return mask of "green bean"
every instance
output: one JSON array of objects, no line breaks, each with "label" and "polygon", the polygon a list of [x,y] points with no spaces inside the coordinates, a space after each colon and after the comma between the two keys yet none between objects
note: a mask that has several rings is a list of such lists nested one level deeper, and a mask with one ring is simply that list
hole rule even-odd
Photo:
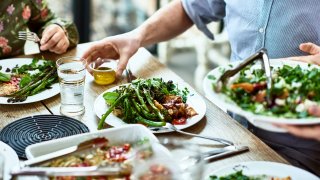
[{"label": "green bean", "polygon": [[165,126],[166,122],[163,121],[159,122],[154,121],[146,119],[140,116],[137,116],[135,119],[139,122],[145,125],[153,127],[160,127]]},{"label": "green bean", "polygon": [[132,103],[136,109],[139,113],[141,115],[148,119],[155,119],[159,117],[155,114],[147,112],[142,108],[140,104],[139,104],[133,99],[132,98]]},{"label": "green bean", "polygon": [[149,93],[145,88],[143,91],[144,95],[145,94],[147,101],[152,108],[155,112],[157,116],[158,116],[161,121],[164,121],[164,117],[161,113],[159,109],[156,107],[152,101],[152,99]]},{"label": "green bean", "polygon": [[139,82],[136,88],[134,88],[134,89],[138,99],[139,100],[142,107],[145,111],[149,112],[149,110],[144,101],[142,96],[140,94],[140,84]]},{"label": "green bean", "polygon": [[98,124],[98,130],[101,130],[102,129],[105,122],[105,120],[107,117],[120,102],[120,101],[126,97],[128,97],[129,94],[125,93],[126,94],[121,95],[110,107],[106,112],[107,113],[103,114]]},{"label": "green bean", "polygon": [[52,84],[56,79],[57,81],[57,76],[53,77],[49,79],[46,81],[44,81],[38,86],[32,90],[30,95],[34,95],[36,94],[47,87],[47,86]]}]

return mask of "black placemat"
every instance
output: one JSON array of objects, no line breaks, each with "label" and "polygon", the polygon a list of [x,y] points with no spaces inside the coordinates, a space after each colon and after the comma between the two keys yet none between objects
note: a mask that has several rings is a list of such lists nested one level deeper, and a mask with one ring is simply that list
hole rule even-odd
[{"label": "black placemat", "polygon": [[37,115],[23,118],[15,121],[9,124],[3,128],[0,132],[0,140],[12,147],[16,152],[18,154],[19,158],[26,159],[25,148],[29,145],[45,141],[51,140],[83,133],[90,131],[87,126],[78,120],[69,117],[57,115]]}]

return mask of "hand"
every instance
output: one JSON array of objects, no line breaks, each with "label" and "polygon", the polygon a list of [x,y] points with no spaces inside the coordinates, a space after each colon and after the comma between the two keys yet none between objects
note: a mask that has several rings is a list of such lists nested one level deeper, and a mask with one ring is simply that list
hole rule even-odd
[{"label": "hand", "polygon": [[42,37],[40,42],[41,46],[40,45],[40,50],[44,51],[48,50],[57,54],[61,54],[66,52],[69,45],[70,44],[67,36],[64,31],[59,25],[53,24],[45,28],[45,29],[42,34]]},{"label": "hand", "polygon": [[320,141],[320,125],[309,125],[305,126],[297,125],[290,125],[280,124],[276,124],[278,127],[286,129],[288,132],[296,136],[309,139],[314,139],[318,141]]},{"label": "hand", "polygon": [[320,46],[317,45],[309,42],[307,43],[301,43],[299,47],[301,51],[311,54],[306,56],[301,56],[286,58],[287,59],[291,60],[300,61],[312,64],[320,65]]},{"label": "hand", "polygon": [[140,43],[135,33],[133,32],[123,34],[106,38],[96,42],[87,50],[85,52],[83,56],[83,58],[87,60],[87,64],[89,64],[93,61],[99,61],[99,59],[110,59],[119,60],[117,68],[117,77],[120,77],[125,69],[129,59],[130,58],[135,54],[140,47]]}]

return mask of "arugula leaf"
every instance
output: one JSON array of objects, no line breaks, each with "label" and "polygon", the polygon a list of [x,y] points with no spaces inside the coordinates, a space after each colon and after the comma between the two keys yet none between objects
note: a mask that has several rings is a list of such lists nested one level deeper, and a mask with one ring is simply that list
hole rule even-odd
[{"label": "arugula leaf", "polygon": [[9,74],[7,74],[0,72],[0,81],[6,82],[10,81],[11,77],[11,75]]},{"label": "arugula leaf", "polygon": [[23,88],[24,87],[32,81],[32,78],[29,76],[24,76],[21,80],[19,84],[20,88]]},{"label": "arugula leaf", "polygon": [[111,105],[112,104],[117,100],[120,95],[119,93],[115,92],[105,92],[107,93],[103,94],[103,97],[107,103],[107,104]]}]

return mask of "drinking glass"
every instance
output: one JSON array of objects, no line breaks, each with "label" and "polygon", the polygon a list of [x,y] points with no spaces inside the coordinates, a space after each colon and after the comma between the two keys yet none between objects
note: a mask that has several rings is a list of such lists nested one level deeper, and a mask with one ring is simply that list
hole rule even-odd
[{"label": "drinking glass", "polygon": [[83,115],[85,111],[85,107],[83,102],[84,96],[84,89],[86,70],[86,60],[78,57],[64,57],[57,60],[56,64],[59,78],[60,90],[61,100],[60,113],[63,115],[72,117],[77,116]]},{"label": "drinking glass", "polygon": [[133,173],[131,178],[134,180],[151,180],[155,179],[168,180],[198,180],[202,179],[203,170],[205,162],[202,156],[198,147],[192,144],[166,139],[158,143],[152,143],[151,146],[140,149],[140,153],[135,157],[133,169]]}]

